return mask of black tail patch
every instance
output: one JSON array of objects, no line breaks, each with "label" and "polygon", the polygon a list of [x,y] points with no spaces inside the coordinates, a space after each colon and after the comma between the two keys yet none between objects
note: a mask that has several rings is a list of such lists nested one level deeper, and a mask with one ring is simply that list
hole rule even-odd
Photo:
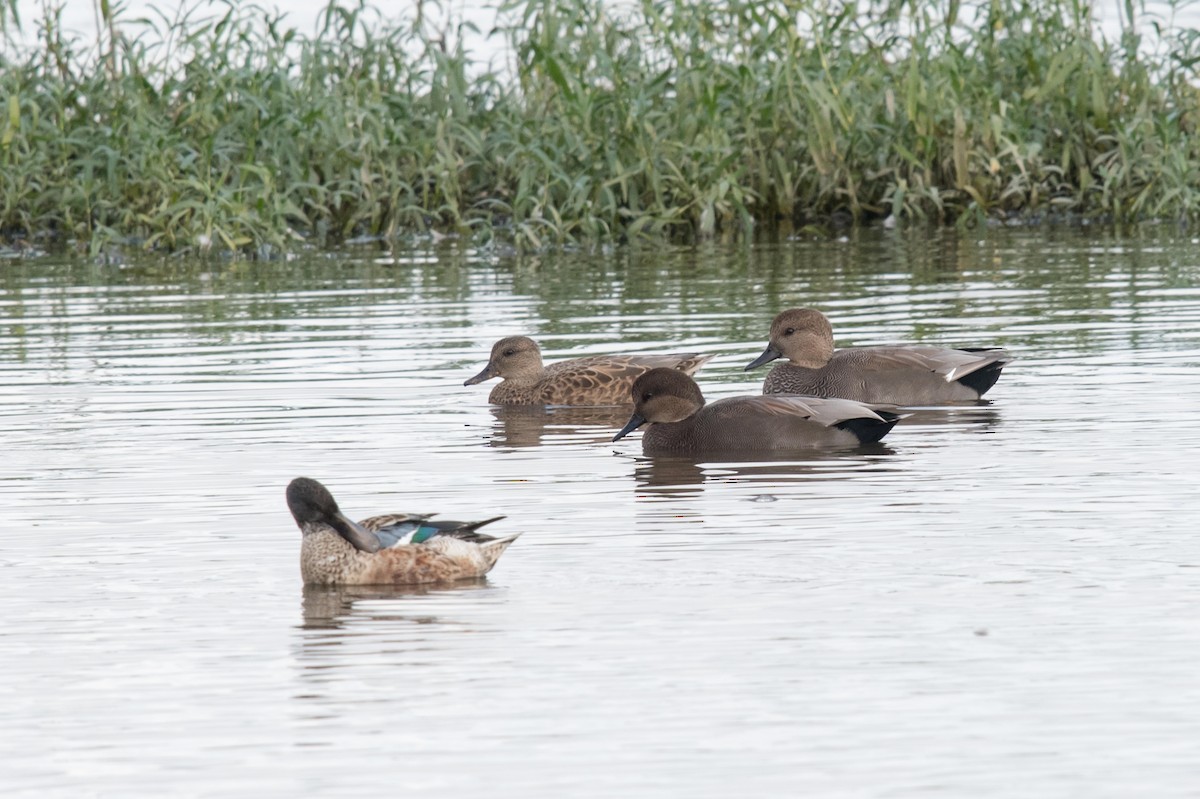
[{"label": "black tail patch", "polygon": [[1007,362],[1001,361],[989,365],[973,372],[956,381],[978,392],[981,397],[998,381],[1003,368]]},{"label": "black tail patch", "polygon": [[866,417],[851,419],[837,423],[835,427],[853,433],[859,440],[860,444],[871,444],[880,441],[896,424],[903,417],[899,414],[878,409],[878,414],[884,421]]}]

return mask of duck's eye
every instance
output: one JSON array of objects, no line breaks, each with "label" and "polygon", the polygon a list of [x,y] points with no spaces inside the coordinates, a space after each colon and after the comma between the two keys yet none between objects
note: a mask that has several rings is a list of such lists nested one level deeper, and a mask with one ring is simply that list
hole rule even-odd
[{"label": "duck's eye", "polygon": [[792,328],[787,328],[784,333],[785,336],[790,336],[794,334],[796,329]]},{"label": "duck's eye", "polygon": [[509,350],[506,350],[501,354],[505,357],[510,357],[514,355],[515,355],[515,350],[511,349],[507,349]]},{"label": "duck's eye", "polygon": [[643,393],[641,398],[642,402],[646,402],[653,397],[652,391]]}]

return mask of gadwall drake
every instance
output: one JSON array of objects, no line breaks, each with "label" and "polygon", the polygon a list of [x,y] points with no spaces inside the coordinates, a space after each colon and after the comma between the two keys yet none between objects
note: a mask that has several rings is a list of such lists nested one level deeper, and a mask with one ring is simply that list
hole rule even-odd
[{"label": "gadwall drake", "polygon": [[316,480],[300,477],[291,481],[286,492],[287,504],[302,533],[301,570],[304,583],[310,585],[398,585],[445,582],[481,577],[491,570],[500,556],[520,534],[495,538],[478,532],[478,528],[503,518],[499,517],[476,522],[432,521],[428,515],[400,513],[375,516],[356,523],[344,516],[330,492]]},{"label": "gadwall drake", "polygon": [[749,370],[784,356],[789,362],[776,365],[764,380],[763,394],[796,394],[853,399],[862,402],[898,405],[925,405],[964,400],[977,400],[997,382],[1003,369],[1012,359],[1003,348],[952,349],[929,346],[880,346],[834,349],[832,328],[824,314],[814,309],[794,308],[782,312],[774,318],[766,351],[744,368]]},{"label": "gadwall drake", "polygon": [[692,353],[670,354],[605,355],[574,359],[543,366],[540,348],[532,339],[524,336],[512,336],[500,340],[493,346],[488,363],[480,373],[465,381],[463,385],[473,385],[498,376],[503,380],[490,391],[489,402],[499,405],[553,405],[576,406],[626,405],[630,402],[630,387],[635,379],[654,367],[666,367],[691,375],[713,356]]},{"label": "gadwall drake", "polygon": [[781,395],[730,397],[707,404],[697,384],[688,376],[676,370],[659,368],[648,371],[634,382],[632,392],[635,408],[629,422],[612,440],[618,440],[644,424],[650,423],[642,439],[645,454],[684,454],[719,451],[775,451],[833,447],[854,447],[879,441],[902,418],[899,414],[850,400]]}]

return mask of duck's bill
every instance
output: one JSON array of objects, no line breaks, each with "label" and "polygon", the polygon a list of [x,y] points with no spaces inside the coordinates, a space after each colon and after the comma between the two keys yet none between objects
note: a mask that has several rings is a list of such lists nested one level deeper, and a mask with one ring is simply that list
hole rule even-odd
[{"label": "duck's bill", "polygon": [[646,420],[641,416],[635,413],[631,417],[625,426],[616,434],[612,440],[614,443],[646,423]]},{"label": "duck's bill", "polygon": [[333,525],[340,535],[360,551],[371,553],[377,552],[382,548],[379,538],[372,532],[364,528],[339,512],[332,520]]},{"label": "duck's bill", "polygon": [[781,357],[782,353],[769,345],[760,356],[743,368],[747,371],[761,366]]},{"label": "duck's bill", "polygon": [[492,364],[490,362],[484,369],[474,376],[464,382],[464,386],[474,385],[485,381],[495,376],[495,373],[492,368]]}]

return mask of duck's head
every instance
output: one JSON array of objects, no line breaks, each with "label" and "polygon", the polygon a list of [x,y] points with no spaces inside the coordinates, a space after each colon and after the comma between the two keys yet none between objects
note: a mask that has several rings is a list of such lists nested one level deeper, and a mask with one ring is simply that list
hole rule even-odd
[{"label": "duck's head", "polygon": [[488,363],[481,372],[464,382],[464,385],[473,385],[497,377],[508,379],[519,379],[523,377],[535,377],[543,370],[543,364],[540,348],[532,339],[524,336],[513,336],[499,340],[494,344]]},{"label": "duck's head", "polygon": [[792,363],[808,366],[821,366],[828,362],[834,352],[832,328],[826,316],[818,310],[807,308],[792,308],[779,313],[772,322],[768,346],[760,356],[746,366],[745,370],[752,369],[784,356]]},{"label": "duck's head", "polygon": [[688,375],[676,369],[666,368],[656,368],[647,371],[635,380],[631,389],[634,411],[629,421],[612,440],[616,441],[646,423],[667,423],[683,421],[698,412],[706,402],[696,382]]},{"label": "duck's head", "polygon": [[310,478],[298,477],[291,481],[286,492],[288,506],[302,533],[306,535],[324,526],[332,529],[359,550],[366,552],[377,552],[381,547],[378,537],[342,514],[332,494],[319,482]]}]

